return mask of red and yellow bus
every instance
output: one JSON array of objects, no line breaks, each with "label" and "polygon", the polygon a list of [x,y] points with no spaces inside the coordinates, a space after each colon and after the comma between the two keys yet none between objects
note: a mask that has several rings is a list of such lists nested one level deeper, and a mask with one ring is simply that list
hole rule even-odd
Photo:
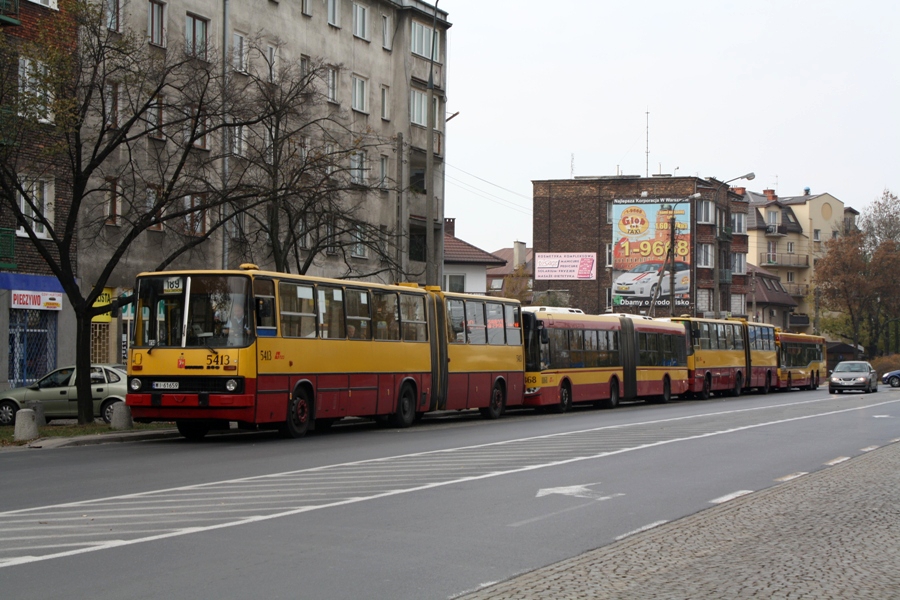
[{"label": "red and yellow bus", "polygon": [[645,399],[652,402],[668,402],[673,395],[683,394],[687,389],[686,339],[683,326],[648,318],[623,315],[590,315],[544,310],[539,307],[527,307],[522,311],[525,332],[526,380],[525,406],[550,408],[558,412],[565,412],[577,403],[592,402],[604,407],[615,407],[621,399]]},{"label": "red and yellow bus", "polygon": [[749,376],[746,381],[745,389],[755,389],[764,394],[775,388],[778,380],[778,361],[776,343],[776,329],[772,324],[758,323],[750,323],[743,321],[746,356]]},{"label": "red and yellow bus", "polygon": [[715,393],[726,393],[739,396],[748,380],[749,371],[745,340],[745,325],[737,320],[676,317],[670,321],[682,324],[687,332],[689,346],[687,360],[689,376],[689,390],[691,394],[702,399],[707,399]]},{"label": "red and yellow bus", "polygon": [[128,404],[136,421],[175,421],[183,436],[197,439],[232,422],[251,429],[277,428],[290,438],[304,435],[310,427],[325,428],[345,416],[386,417],[394,426],[405,427],[426,411],[478,408],[488,418],[497,418],[506,407],[524,403],[524,367],[520,305],[514,300],[445,293],[436,288],[356,282],[261,271],[254,265],[243,265],[239,271],[176,271],[139,274],[136,282],[134,331],[130,350]]},{"label": "red and yellow bus", "polygon": [[788,391],[794,387],[811,390],[816,389],[819,385],[822,377],[827,376],[825,339],[820,336],[785,332],[778,329],[776,333],[776,341],[778,356],[778,367],[777,388]]}]

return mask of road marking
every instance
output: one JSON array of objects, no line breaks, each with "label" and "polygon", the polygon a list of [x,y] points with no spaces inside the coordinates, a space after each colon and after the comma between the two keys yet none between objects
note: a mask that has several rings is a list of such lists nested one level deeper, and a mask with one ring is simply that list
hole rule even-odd
[{"label": "road marking", "polygon": [[641,533],[649,530],[655,528],[668,522],[667,520],[662,520],[644,526],[635,530],[626,533],[616,537],[615,540],[618,541],[639,533]]},{"label": "road marking", "polygon": [[[243,516],[229,515],[229,519],[218,523],[180,527],[167,523],[153,534],[145,535],[139,531],[139,537],[124,539],[120,537],[78,548],[42,555],[16,556],[0,560],[0,568],[43,561],[199,533],[214,531],[296,515],[318,510],[340,507],[412,493],[582,462],[668,445],[673,443],[698,440],[771,426],[858,411],[900,402],[896,399],[876,403],[731,427],[601,451],[550,460],[538,450],[524,450],[538,462],[527,464],[511,464],[477,473],[424,482],[416,481],[404,482],[402,475],[386,489],[371,489],[351,497],[328,498],[320,503],[277,507],[270,512]],[[41,513],[63,510],[93,511],[94,516],[106,514],[110,504],[132,505],[165,502],[166,495],[201,493],[214,494],[224,486],[246,486],[302,479],[309,476],[354,470],[369,471],[374,466],[386,466],[400,474],[408,474],[408,468],[399,463],[412,460],[433,461],[463,453],[481,452],[487,449],[495,450],[500,460],[507,454],[522,459],[522,449],[515,446],[527,442],[544,441],[567,445],[566,437],[577,441],[577,437],[599,432],[622,431],[637,427],[685,422],[708,418],[825,402],[830,400],[817,399],[715,412],[617,425],[609,425],[581,430],[535,436],[482,444],[355,461],[263,475],[182,486],[136,493],[0,512],[0,518],[41,519]]]},{"label": "road marking", "polygon": [[519,527],[557,516],[561,514],[595,505],[597,501],[591,501],[550,513],[545,514],[532,518],[508,524],[507,527]]},{"label": "road marking", "polygon": [[[893,418],[892,415],[873,415],[873,418]],[[892,441],[896,441],[898,440],[894,440]]]},{"label": "road marking", "polygon": [[716,499],[710,501],[710,503],[715,504],[719,504],[724,503],[742,496],[753,493],[753,490],[741,490]]},{"label": "road marking", "polygon": [[595,483],[552,488],[543,488],[538,490],[536,497],[538,498],[554,494],[566,495],[574,497],[594,499],[601,501],[624,495],[624,494],[603,495],[598,491],[590,489],[590,486],[599,485],[600,481]]},{"label": "road marking", "polygon": [[809,473],[805,472],[797,472],[776,479],[773,481],[784,482],[789,481],[800,477]]},{"label": "road marking", "polygon": [[825,463],[824,464],[828,466],[833,466],[851,459],[849,458],[851,457],[839,457],[837,458],[832,460]]},{"label": "road marking", "polygon": [[860,451],[863,452],[869,452],[875,450],[879,448],[879,446],[875,445],[871,446],[869,446],[861,449]]}]

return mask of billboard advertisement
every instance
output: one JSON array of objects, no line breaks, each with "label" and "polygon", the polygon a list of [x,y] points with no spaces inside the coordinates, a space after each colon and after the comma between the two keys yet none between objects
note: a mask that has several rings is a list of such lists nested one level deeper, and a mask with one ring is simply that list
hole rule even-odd
[{"label": "billboard advertisement", "polygon": [[613,246],[612,285],[613,305],[629,312],[633,309],[647,310],[653,303],[660,312],[669,312],[671,274],[667,264],[672,237],[672,224],[674,215],[674,232],[675,274],[674,287],[676,311],[688,310],[691,304],[691,233],[690,202],[684,199],[648,198],[613,199]]},{"label": "billboard advertisement", "polygon": [[536,253],[534,280],[596,280],[596,253]]}]

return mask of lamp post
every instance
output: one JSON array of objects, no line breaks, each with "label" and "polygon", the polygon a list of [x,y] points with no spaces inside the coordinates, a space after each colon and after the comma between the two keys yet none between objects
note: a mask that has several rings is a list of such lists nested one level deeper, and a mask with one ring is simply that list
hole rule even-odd
[{"label": "lamp post", "polygon": [[[716,318],[721,318],[721,303],[720,272],[721,254],[719,245],[720,237],[718,229],[719,226],[717,221],[716,226],[715,246],[716,252],[714,259],[714,289],[713,308]],[[756,177],[754,172],[749,173],[724,181],[716,187],[713,196],[713,201],[717,202],[719,191],[726,185],[734,181],[743,179],[752,180]],[[731,215],[731,205],[726,192],[725,215],[725,220],[727,224],[722,227],[730,227]],[[730,253],[730,241],[728,247]]]},{"label": "lamp post", "polygon": [[671,318],[675,316],[675,257],[676,233],[676,207],[683,202],[701,198],[701,194],[697,192],[677,202],[672,205],[669,225],[670,233],[670,240],[667,258],[667,262],[669,265],[670,290],[669,291],[670,313]]}]

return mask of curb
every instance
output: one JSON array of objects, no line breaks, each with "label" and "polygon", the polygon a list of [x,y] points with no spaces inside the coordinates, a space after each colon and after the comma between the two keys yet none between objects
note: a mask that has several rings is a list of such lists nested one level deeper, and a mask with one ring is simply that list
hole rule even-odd
[{"label": "curb", "polygon": [[165,430],[141,432],[128,432],[90,435],[75,437],[53,437],[39,438],[30,442],[21,448],[44,449],[104,444],[109,443],[133,442],[174,438],[180,437],[180,433],[175,429]]}]

